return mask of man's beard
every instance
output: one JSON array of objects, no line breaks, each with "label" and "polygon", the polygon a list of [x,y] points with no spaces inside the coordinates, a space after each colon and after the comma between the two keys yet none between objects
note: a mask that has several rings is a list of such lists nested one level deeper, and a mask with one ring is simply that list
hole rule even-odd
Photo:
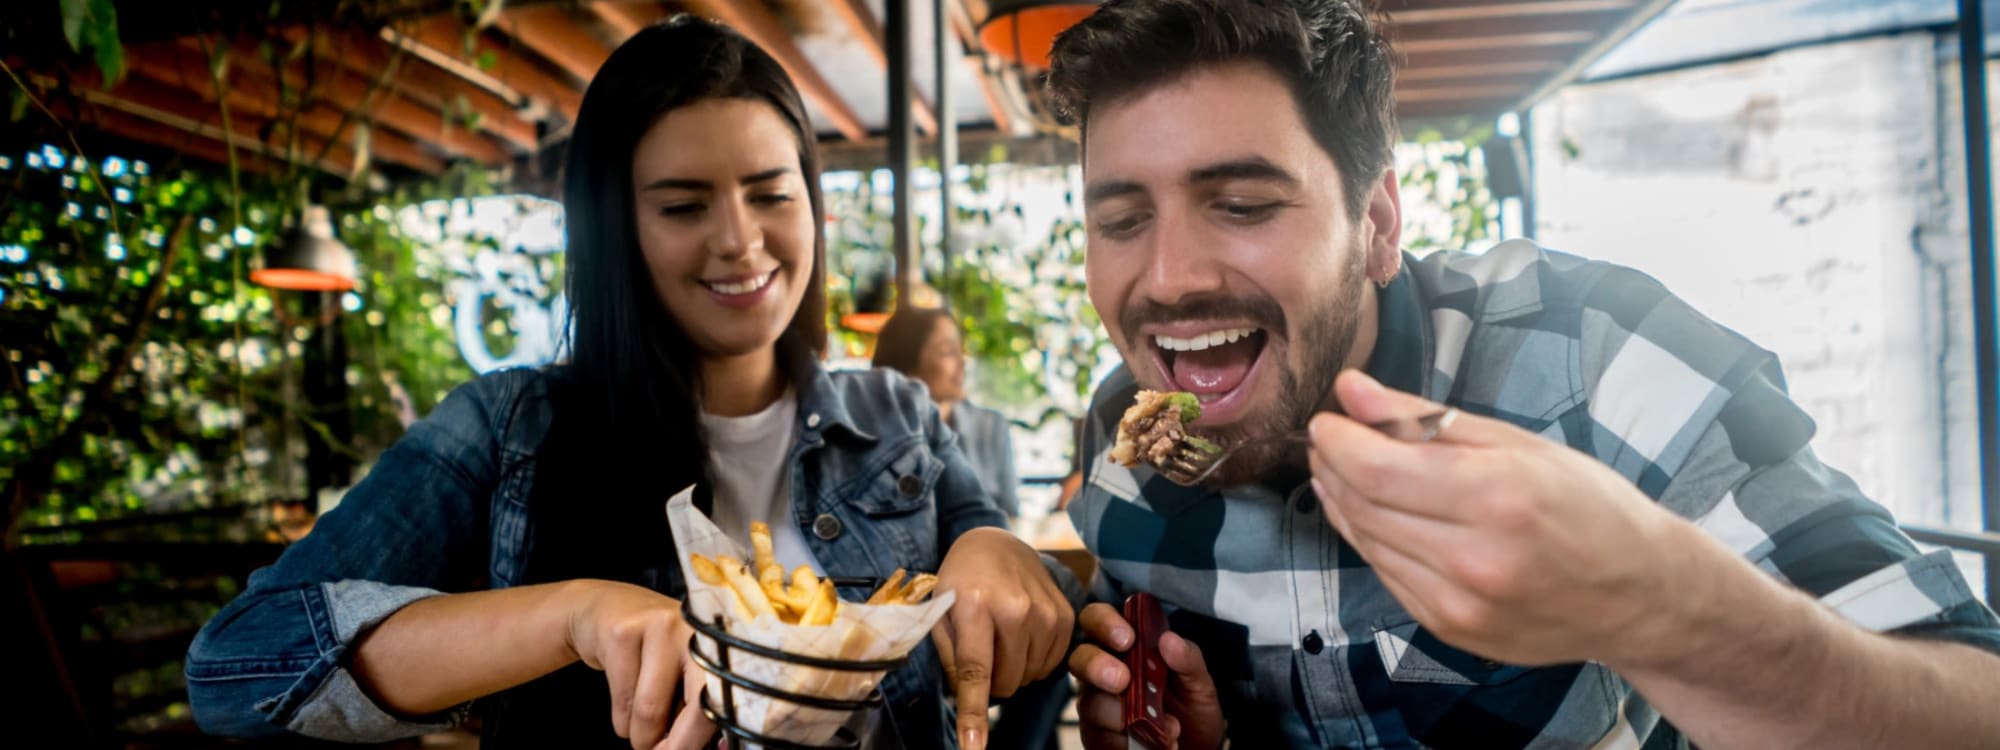
[{"label": "man's beard", "polygon": [[[1332,384],[1346,364],[1357,336],[1365,277],[1364,255],[1355,247],[1337,292],[1307,312],[1308,319],[1297,325],[1288,325],[1286,361],[1279,364],[1280,390],[1275,406],[1262,415],[1252,414],[1229,429],[1199,431],[1225,448],[1251,440],[1304,429],[1317,412],[1339,408],[1332,395]],[[1230,487],[1258,480],[1283,463],[1302,460],[1304,447],[1293,441],[1271,441],[1237,452],[1203,483],[1211,487]]]}]

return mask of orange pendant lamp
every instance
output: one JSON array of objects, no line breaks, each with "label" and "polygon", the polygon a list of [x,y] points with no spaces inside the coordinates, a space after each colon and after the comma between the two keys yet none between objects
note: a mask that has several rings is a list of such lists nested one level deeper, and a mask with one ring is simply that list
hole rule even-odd
[{"label": "orange pendant lamp", "polygon": [[1050,64],[1050,52],[1056,36],[1095,11],[1098,3],[1093,0],[989,0],[990,12],[979,28],[980,43],[985,50],[1011,63],[1035,70],[1046,70]]},{"label": "orange pendant lamp", "polygon": [[335,237],[329,212],[324,206],[312,206],[305,209],[301,224],[287,241],[268,252],[263,268],[252,271],[251,281],[272,289],[304,291],[346,291],[356,287],[357,265],[353,252]]}]

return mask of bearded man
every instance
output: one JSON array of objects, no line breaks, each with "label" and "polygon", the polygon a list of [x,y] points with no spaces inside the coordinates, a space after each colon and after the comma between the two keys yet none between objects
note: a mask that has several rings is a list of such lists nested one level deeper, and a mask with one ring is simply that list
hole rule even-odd
[{"label": "bearded man", "polygon": [[[1515,241],[1478,255],[1443,252],[1418,259],[1400,251],[1391,50],[1355,0],[1111,0],[1056,41],[1048,87],[1053,101],[1081,128],[1090,295],[1126,365],[1097,392],[1085,434],[1085,484],[1068,511],[1101,564],[1100,601],[1150,591],[1171,614],[1157,653],[1171,670],[1164,717],[1169,742],[1185,749],[1292,747],[1973,747],[2000,747],[2000,621],[1975,597],[1946,553],[1921,554],[1882,509],[1809,449],[1814,424],[1788,396],[1776,357],[1698,313],[1645,274]],[[1200,406],[1187,431],[1225,446],[1248,444],[1197,487],[1102,458],[1139,388],[1194,394]],[[1131,679],[1120,657],[1136,634],[1109,603],[1092,604],[1079,618],[1090,641],[1072,656],[1087,746],[1126,747],[1119,698]]]}]

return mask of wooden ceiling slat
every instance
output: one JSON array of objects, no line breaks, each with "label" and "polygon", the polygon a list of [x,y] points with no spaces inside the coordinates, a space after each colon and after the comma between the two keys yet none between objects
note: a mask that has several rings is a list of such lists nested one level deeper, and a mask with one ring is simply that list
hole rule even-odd
[{"label": "wooden ceiling slat", "polygon": [[662,18],[663,13],[656,3],[619,2],[612,0],[600,0],[587,6],[598,19],[614,33],[613,47],[619,46],[646,26]]},{"label": "wooden ceiling slat", "polygon": [[747,3],[730,0],[692,0],[684,4],[700,15],[717,19],[742,33],[774,57],[786,71],[804,96],[813,100],[832,122],[835,128],[851,141],[866,138],[867,130],[847,102],[838,95],[813,64],[796,45],[788,31],[761,3]]},{"label": "wooden ceiling slat", "polygon": [[[406,53],[400,60],[391,86],[397,94],[442,113],[464,114],[461,109],[468,108],[479,116],[476,129],[497,138],[520,152],[531,152],[539,147],[535,124],[525,119],[504,99],[414,55]],[[339,51],[335,58],[341,66],[370,80],[387,68],[395,53],[394,49],[379,37],[357,30],[325,30],[315,39],[320,48]],[[287,40],[297,43],[306,37],[303,28],[286,31]]]},{"label": "wooden ceiling slat", "polygon": [[1565,47],[1580,48],[1596,40],[1596,34],[1584,31],[1533,33],[1506,35],[1416,39],[1403,39],[1396,42],[1399,50],[1406,55],[1445,51],[1482,50],[1504,50]]},{"label": "wooden ceiling slat", "polygon": [[[184,92],[212,108],[217,106],[218,95],[205,65],[190,59],[182,47],[155,44],[129,49],[127,55],[128,69],[135,75],[164,86],[166,91]],[[245,74],[241,67],[233,68],[223,96],[231,110],[270,120],[278,116],[279,91],[269,81]],[[439,174],[446,168],[444,160],[428,151],[420,144],[392,130],[377,127],[370,130],[369,145],[371,155],[428,174]],[[323,139],[333,137],[343,126],[342,111],[322,103],[313,103],[299,112],[297,120],[300,130]],[[356,123],[349,123],[340,135],[343,144],[352,146]]]},{"label": "wooden ceiling slat", "polygon": [[1498,60],[1478,65],[1435,65],[1420,67],[1407,67],[1397,73],[1398,83],[1409,83],[1448,80],[1465,80],[1517,76],[1527,74],[1548,74],[1561,70],[1562,60],[1546,59],[1542,60]]},{"label": "wooden ceiling slat", "polygon": [[[255,155],[279,162],[293,161],[284,148],[267,143],[258,133],[272,133],[270,120],[247,113],[231,112],[229,129],[223,129],[220,108],[207,106],[192,98],[164,88],[129,80],[109,91],[104,90],[98,77],[93,71],[70,76],[75,91],[96,108],[122,113],[166,127],[222,142],[233,143],[239,151],[239,163],[246,161],[243,154]],[[325,157],[313,166],[319,169],[341,175],[352,174],[356,156],[353,150],[339,143],[327,148],[327,140],[301,133],[297,157],[310,158],[325,150]],[[43,80],[45,86],[54,86],[54,80]]]},{"label": "wooden ceiling slat", "polygon": [[[191,132],[170,128],[162,128],[158,123],[111,109],[93,108],[88,116],[88,124],[103,133],[122,139],[158,147],[179,155],[213,164],[226,164],[229,158],[227,150],[221,141]],[[239,158],[239,168],[246,173],[264,174],[269,171],[260,160],[244,160]]]},{"label": "wooden ceiling slat", "polygon": [[1617,9],[1555,15],[1501,16],[1411,24],[1392,21],[1391,35],[1398,47],[1433,39],[1506,37],[1564,33],[1576,33],[1596,37],[1625,17],[1627,9]]},{"label": "wooden ceiling slat", "polygon": [[572,16],[569,8],[553,5],[535,5],[505,11],[499,26],[509,35],[586,85],[612,51]]},{"label": "wooden ceiling slat", "polygon": [[[983,55],[967,54],[963,60],[973,73],[992,118],[996,130],[1007,133],[1012,133],[1012,115],[999,90],[999,83],[983,64]],[[973,12],[972,3],[978,3],[980,16],[986,12],[983,0],[947,0],[950,10],[952,25],[964,50],[971,51],[979,48]]]},{"label": "wooden ceiling slat", "polygon": [[541,101],[554,108],[569,120],[574,120],[581,101],[581,88],[544,68],[540,64],[488,39],[481,33],[472,33],[472,50],[466,50],[466,30],[456,19],[448,16],[436,16],[416,22],[409,35],[410,39],[446,58],[476,69],[478,58],[489,53],[496,62],[492,70],[479,71],[519,93]]},{"label": "wooden ceiling slat", "polygon": [[1399,26],[1450,21],[1600,12],[1607,11],[1629,11],[1640,5],[1644,0],[1546,0],[1523,2],[1423,2],[1419,0],[1390,0],[1382,5],[1393,25]]},{"label": "wooden ceiling slat", "polygon": [[[506,163],[511,157],[498,144],[451,121],[444,113],[428,108],[397,95],[385,86],[376,92],[367,112],[377,123],[436,146],[447,153],[490,165]],[[329,54],[315,67],[310,82],[303,62],[288,65],[281,72],[286,86],[322,100],[344,111],[361,107],[368,97],[373,82],[335,63]],[[229,49],[232,71],[239,69],[250,75],[262,74],[276,78],[249,44],[239,42]],[[200,40],[190,38],[182,41],[183,47],[199,53]]]},{"label": "wooden ceiling slat", "polygon": [[[846,22],[850,30],[886,73],[887,67],[887,54],[885,34],[883,27],[865,0],[831,0],[827,4]],[[909,92],[912,102],[912,114],[918,127],[927,134],[936,134],[938,125],[938,115],[932,104],[917,88],[913,76]]]}]

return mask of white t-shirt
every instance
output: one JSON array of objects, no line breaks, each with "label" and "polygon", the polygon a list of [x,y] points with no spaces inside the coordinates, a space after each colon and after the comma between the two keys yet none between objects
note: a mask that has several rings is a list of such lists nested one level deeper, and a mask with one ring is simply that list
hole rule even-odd
[{"label": "white t-shirt", "polygon": [[752,549],[748,529],[752,521],[764,521],[772,530],[774,556],[789,571],[802,563],[824,575],[793,518],[790,462],[786,460],[794,442],[797,402],[794,392],[788,388],[783,396],[762,411],[741,417],[725,417],[702,413],[701,420],[707,436],[714,500],[712,521],[747,551]]}]

